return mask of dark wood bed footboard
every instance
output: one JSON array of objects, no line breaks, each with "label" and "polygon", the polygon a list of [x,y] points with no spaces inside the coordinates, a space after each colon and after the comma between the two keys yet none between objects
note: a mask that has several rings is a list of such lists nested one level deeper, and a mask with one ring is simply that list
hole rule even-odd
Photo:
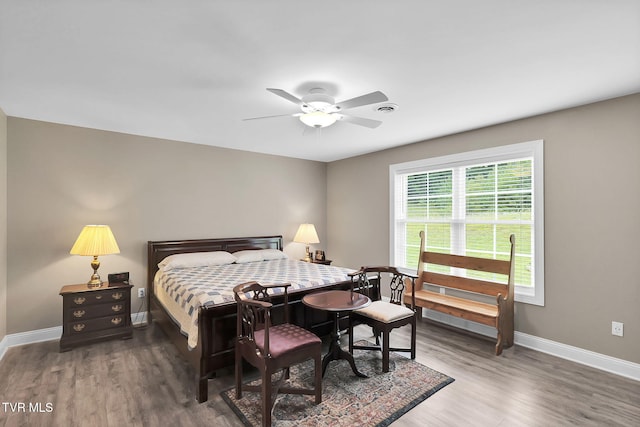
[{"label": "dark wood bed footboard", "polygon": [[[149,312],[149,321],[158,325],[167,335],[184,358],[193,367],[195,374],[195,390],[196,400],[201,403],[208,399],[208,380],[213,377],[218,370],[232,366],[234,362],[234,346],[236,322],[236,307],[234,303],[199,309],[199,329],[198,344],[195,349],[189,350],[187,344],[187,337],[180,332],[179,328],[154,294],[153,281],[158,268],[157,264],[167,256],[179,253],[214,251],[218,250],[232,252],[248,249],[283,249],[282,235],[244,238],[186,240],[176,241],[148,241],[148,278],[147,289]],[[289,297],[291,321],[308,329],[320,336],[328,335],[331,331],[331,319],[323,312],[312,311],[301,303],[301,299],[306,293],[318,291],[319,287],[290,293]],[[350,281],[323,286],[323,289],[349,289]],[[276,317],[278,312],[277,307],[283,303],[275,297]]]}]

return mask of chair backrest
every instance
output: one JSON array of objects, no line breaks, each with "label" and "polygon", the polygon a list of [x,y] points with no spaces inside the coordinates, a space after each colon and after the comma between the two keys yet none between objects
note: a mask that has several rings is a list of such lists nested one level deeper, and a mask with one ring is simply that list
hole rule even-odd
[{"label": "chair backrest", "polygon": [[284,301],[283,307],[284,311],[284,322],[289,324],[288,295],[287,291],[290,284],[283,284],[263,286],[257,282],[249,282],[235,286],[233,290],[237,306],[237,339],[242,340],[243,344],[249,344],[257,348],[255,341],[255,333],[264,329],[264,348],[269,355],[269,329],[272,324],[273,317],[272,312],[273,305],[272,300],[273,295],[268,291],[277,288],[283,288],[282,294]]},{"label": "chair backrest", "polygon": [[[397,268],[390,266],[377,266],[373,267],[367,266],[363,266],[356,272],[349,274],[352,278],[352,290],[366,295],[373,301],[381,300],[383,292],[388,289],[389,293],[389,302],[400,305],[403,303],[403,296],[405,289],[409,290],[413,290],[413,282],[416,276],[400,272]],[[408,280],[410,286],[406,286]]]}]

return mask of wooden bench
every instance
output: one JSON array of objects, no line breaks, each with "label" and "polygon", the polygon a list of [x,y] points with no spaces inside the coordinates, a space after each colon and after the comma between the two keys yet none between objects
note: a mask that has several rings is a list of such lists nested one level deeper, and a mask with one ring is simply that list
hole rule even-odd
[{"label": "wooden bench", "polygon": [[[496,355],[501,355],[503,348],[512,347],[514,340],[514,301],[515,235],[510,236],[511,246],[509,260],[500,260],[447,254],[425,251],[425,233],[420,231],[421,246],[415,293],[416,306],[444,313],[478,323],[495,327],[497,331]],[[427,264],[431,264],[463,269],[469,273],[473,271],[495,273],[505,278],[505,284],[494,281],[499,279],[485,280],[427,271]],[[455,296],[427,289],[428,284],[447,290],[455,290]],[[491,303],[478,301],[477,294],[490,296],[496,299],[496,303]],[[405,303],[409,303],[405,295]],[[420,317],[422,310],[418,310]]]}]

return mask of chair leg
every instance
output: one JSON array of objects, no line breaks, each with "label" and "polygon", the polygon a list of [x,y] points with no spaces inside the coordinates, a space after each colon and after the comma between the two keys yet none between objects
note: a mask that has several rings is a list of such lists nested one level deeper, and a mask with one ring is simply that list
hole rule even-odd
[{"label": "chair leg", "polygon": [[383,363],[383,372],[385,373],[389,372],[389,355],[390,351],[389,346],[390,348],[389,337],[389,331],[384,331],[383,334],[383,341],[382,345],[383,345],[382,351]]},{"label": "chair leg", "polygon": [[322,359],[321,354],[319,351],[315,358],[315,366],[314,370],[315,378],[315,385],[314,383],[315,391],[315,403],[319,405],[322,401]]},{"label": "chair leg", "polygon": [[271,380],[271,372],[269,369],[265,369],[262,373],[262,382],[261,386],[262,404],[261,412],[262,424],[263,427],[271,427],[272,398],[271,393],[272,393]]},{"label": "chair leg", "polygon": [[236,393],[236,399],[242,399],[242,359],[239,348],[236,347],[235,352],[235,371]]},{"label": "chair leg", "polygon": [[411,359],[415,361],[416,355],[416,332],[417,326],[416,322],[416,318],[415,315],[411,324],[412,331],[411,332]]}]

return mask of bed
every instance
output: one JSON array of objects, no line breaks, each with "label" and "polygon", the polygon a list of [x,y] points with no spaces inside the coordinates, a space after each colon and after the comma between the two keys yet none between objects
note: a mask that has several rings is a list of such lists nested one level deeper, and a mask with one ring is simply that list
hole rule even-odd
[{"label": "bed", "polygon": [[[323,312],[312,311],[300,302],[306,293],[327,289],[348,289],[350,285],[348,274],[352,269],[308,263],[286,257],[282,251],[284,242],[282,236],[160,241],[148,241],[148,277],[147,290],[150,322],[155,323],[167,334],[178,350],[195,370],[195,396],[198,403],[208,400],[208,381],[218,370],[232,366],[234,362],[233,352],[236,324],[236,308],[231,289],[234,285],[255,279],[262,283],[293,283],[289,295],[291,321],[312,331],[320,336],[328,335],[331,330],[331,319]],[[282,301],[275,297],[275,306],[280,305]],[[234,257],[233,261],[227,260],[228,254]],[[209,261],[215,254],[215,262]],[[200,262],[206,257],[207,262]]]}]

